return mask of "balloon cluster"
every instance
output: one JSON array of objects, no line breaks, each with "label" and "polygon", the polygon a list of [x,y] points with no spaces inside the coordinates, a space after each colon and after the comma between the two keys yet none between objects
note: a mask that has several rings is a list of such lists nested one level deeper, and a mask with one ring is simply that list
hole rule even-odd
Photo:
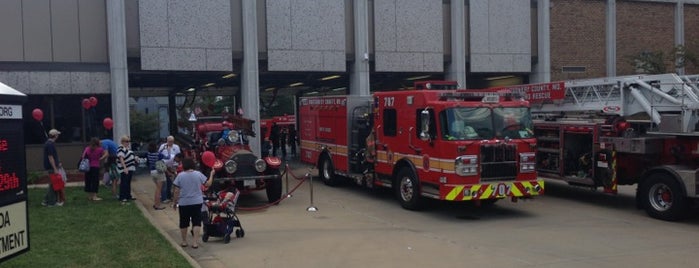
[{"label": "balloon cluster", "polygon": [[93,97],[83,99],[82,102],[82,106],[84,109],[88,109],[94,107],[98,104],[98,102],[97,98],[93,96]]},{"label": "balloon cluster", "polygon": [[[93,97],[86,98],[82,100],[82,106],[84,109],[88,109],[94,107],[98,104],[98,100],[97,98],[93,96]],[[35,108],[32,112],[32,117],[37,121],[40,123],[42,122],[44,115],[43,111],[39,108]],[[110,117],[106,117],[103,121],[103,125],[105,129],[110,130],[112,129],[113,125],[113,121]]]}]

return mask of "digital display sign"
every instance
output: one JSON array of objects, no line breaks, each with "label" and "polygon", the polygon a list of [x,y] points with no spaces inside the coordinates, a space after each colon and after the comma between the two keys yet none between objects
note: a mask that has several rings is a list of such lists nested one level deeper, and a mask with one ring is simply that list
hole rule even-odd
[{"label": "digital display sign", "polygon": [[16,104],[24,101],[24,95],[5,85],[0,82],[0,99],[4,102],[16,101],[17,103],[0,103],[0,262],[16,256],[29,250],[29,238],[27,198],[28,198],[24,139],[22,106]]},{"label": "digital display sign", "polygon": [[13,201],[20,200],[27,200],[26,195],[26,184],[25,149],[24,145],[21,120],[4,120],[0,119],[0,200],[0,204],[7,204]]}]

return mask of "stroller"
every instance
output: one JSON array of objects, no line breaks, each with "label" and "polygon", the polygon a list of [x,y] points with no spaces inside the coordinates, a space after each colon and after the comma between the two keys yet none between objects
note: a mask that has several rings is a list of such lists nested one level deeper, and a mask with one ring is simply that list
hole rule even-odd
[{"label": "stroller", "polygon": [[245,233],[235,212],[237,201],[240,195],[240,191],[234,187],[229,187],[233,189],[225,189],[217,193],[210,193],[205,198],[205,210],[202,212],[204,221],[203,228],[202,241],[207,242],[210,237],[223,237],[224,243],[230,243],[231,235],[235,230],[235,236],[239,238],[244,237]]}]

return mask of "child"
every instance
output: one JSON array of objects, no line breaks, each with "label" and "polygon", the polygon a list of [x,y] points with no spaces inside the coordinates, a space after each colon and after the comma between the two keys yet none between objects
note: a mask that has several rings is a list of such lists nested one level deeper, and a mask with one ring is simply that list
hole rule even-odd
[{"label": "child", "polygon": [[[104,166],[105,168],[105,175],[108,179],[107,183],[104,184],[107,186],[111,186],[112,195],[116,197],[118,200],[118,192],[117,192],[119,181],[119,175],[116,168],[116,162],[110,159],[106,162]],[[108,157],[111,158],[111,156]]]}]

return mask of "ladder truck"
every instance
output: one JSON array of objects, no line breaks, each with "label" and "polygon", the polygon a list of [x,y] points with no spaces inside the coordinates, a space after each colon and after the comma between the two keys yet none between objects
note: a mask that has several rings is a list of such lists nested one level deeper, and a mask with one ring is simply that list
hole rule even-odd
[{"label": "ladder truck", "polygon": [[[616,194],[618,185],[637,185],[636,196],[637,207],[646,211],[648,215],[654,218],[671,221],[681,220],[691,215],[691,209],[699,202],[699,101],[697,83],[699,76],[682,76],[675,74],[660,74],[656,75],[639,75],[565,81],[548,84],[564,84],[562,90],[531,90],[532,87],[544,88],[546,84],[528,85],[525,94],[544,94],[546,101],[532,101],[532,113],[534,125],[534,134],[537,139],[537,172],[541,178],[561,180],[573,185],[596,188],[602,187],[606,193]],[[516,92],[524,86],[508,87]]]},{"label": "ladder truck", "polygon": [[506,198],[513,201],[544,194],[544,182],[538,179],[535,170],[535,153],[536,141],[533,136],[529,102],[518,96],[505,91],[482,90],[476,91],[457,89],[456,81],[417,81],[414,90],[380,91],[368,96],[356,96],[350,95],[301,98],[299,102],[299,136],[301,144],[301,161],[317,166],[320,178],[325,184],[333,186],[346,180],[371,189],[385,188],[392,189],[403,208],[416,211],[424,207],[426,198],[454,202],[471,202],[481,205],[489,205]]}]

